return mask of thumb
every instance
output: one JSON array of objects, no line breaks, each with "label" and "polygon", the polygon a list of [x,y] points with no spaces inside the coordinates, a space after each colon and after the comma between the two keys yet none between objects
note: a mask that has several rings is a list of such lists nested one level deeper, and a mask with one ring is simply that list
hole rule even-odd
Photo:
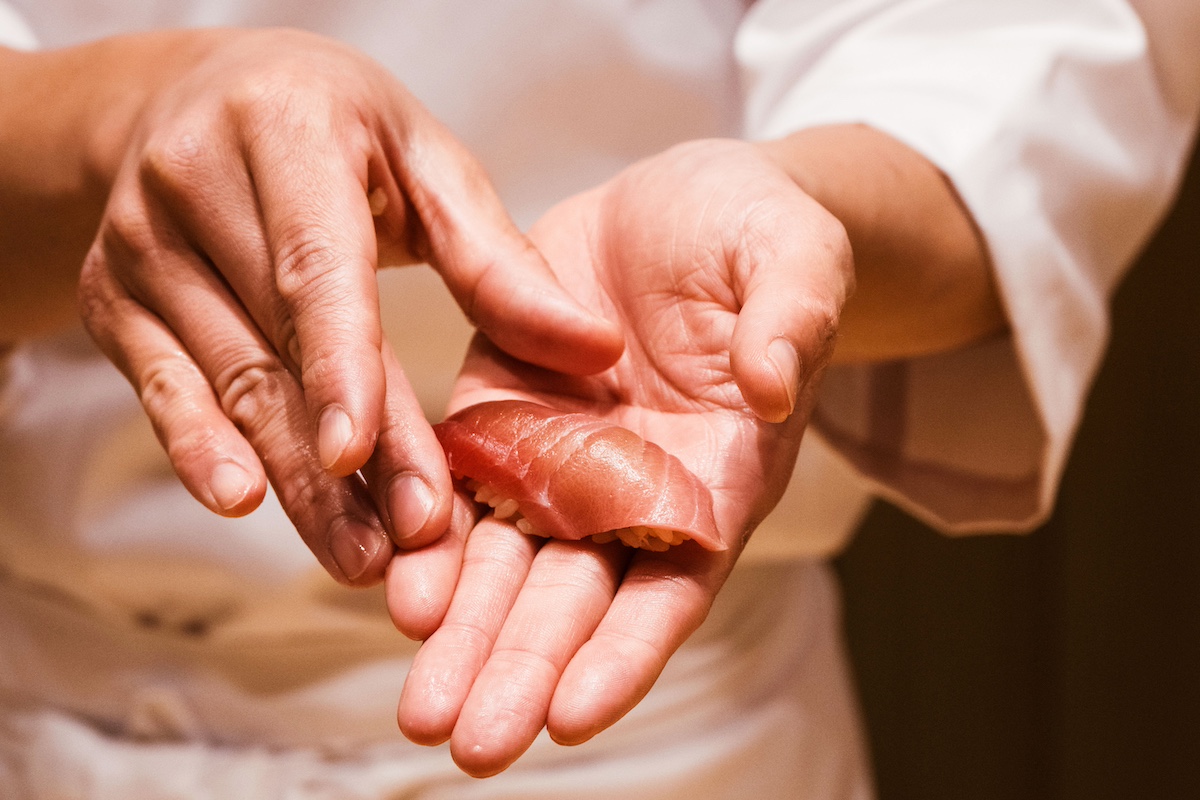
[{"label": "thumb", "polygon": [[744,288],[730,347],[731,369],[746,402],[757,416],[768,422],[783,422],[795,409],[802,388],[819,375],[832,354],[842,307],[853,288],[853,261],[847,237],[839,222],[802,192],[793,213],[771,215],[776,222],[750,236],[744,236],[736,254],[735,272]]}]

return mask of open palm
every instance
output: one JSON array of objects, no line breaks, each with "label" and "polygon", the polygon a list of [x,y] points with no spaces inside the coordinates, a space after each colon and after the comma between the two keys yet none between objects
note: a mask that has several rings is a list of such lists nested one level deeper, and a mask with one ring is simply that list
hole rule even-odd
[{"label": "open palm", "polygon": [[[718,530],[729,550],[715,554],[689,543],[658,554],[584,542],[536,542],[489,518],[472,530],[451,608],[418,657],[400,703],[400,724],[413,740],[432,743],[450,738],[453,755],[466,772],[481,775],[499,772],[523,752],[544,725],[560,743],[580,743],[615,721],[647,692],[671,654],[701,622],[750,533],[777,502],[790,477],[820,371],[829,357],[839,312],[852,282],[851,258],[841,226],[753,146],[738,142],[704,141],[681,146],[635,165],[611,181],[552,208],[529,234],[576,297],[620,324],[627,347],[617,365],[595,376],[572,377],[519,363],[477,336],[457,383],[451,411],[480,402],[514,397],[602,417],[628,428],[675,455],[711,489]],[[402,590],[391,591],[393,613],[403,628],[407,611]],[[392,569],[392,584],[405,585],[419,559]]]}]

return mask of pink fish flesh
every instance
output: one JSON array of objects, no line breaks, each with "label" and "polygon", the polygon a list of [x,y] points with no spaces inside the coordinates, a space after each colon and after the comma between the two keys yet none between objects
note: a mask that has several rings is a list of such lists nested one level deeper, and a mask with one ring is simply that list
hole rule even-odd
[{"label": "pink fish flesh", "polygon": [[531,402],[513,400],[482,403],[466,408],[434,426],[454,477],[476,493],[476,500],[490,504],[498,517],[511,519],[526,533],[568,540],[592,537],[601,542],[619,539],[632,546],[661,552],[690,538],[711,551],[727,549],[717,533],[710,490],[675,457],[627,429],[588,414],[563,412]]}]

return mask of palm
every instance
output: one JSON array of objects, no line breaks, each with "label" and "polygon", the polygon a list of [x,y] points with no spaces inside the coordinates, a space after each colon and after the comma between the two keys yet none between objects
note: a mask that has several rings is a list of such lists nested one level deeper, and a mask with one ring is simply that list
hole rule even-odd
[{"label": "palm", "polygon": [[[618,321],[626,337],[626,351],[615,367],[590,378],[568,378],[507,359],[480,337],[465,363],[453,402],[455,409],[488,399],[517,396],[565,409],[587,411],[625,426],[677,456],[713,491],[721,534],[730,546],[740,541],[776,502],[788,479],[804,425],[803,415],[793,415],[783,424],[765,422],[749,406],[731,368],[730,348],[755,257],[753,232],[795,198],[797,188],[743,144],[707,143],[703,151],[685,153],[667,164],[653,163],[632,170],[596,190],[574,197],[551,210],[532,230],[530,235],[577,297]],[[698,161],[720,157],[721,169],[701,173]]]},{"label": "palm", "polygon": [[[602,416],[633,430],[680,458],[712,491],[717,528],[730,549],[715,553],[684,544],[660,554],[585,541],[539,543],[488,517],[471,533],[450,610],[417,658],[401,699],[400,722],[407,735],[426,744],[450,738],[455,759],[471,774],[491,774],[510,764],[546,725],[557,741],[582,742],[630,710],[651,686],[669,657],[700,623],[756,523],[771,509],[786,485],[811,403],[814,380],[828,354],[832,325],[848,288],[848,260],[837,244],[821,237],[828,215],[751,146],[728,142],[703,142],[677,148],[634,166],[603,186],[558,204],[529,234],[575,297],[620,323],[627,347],[617,365],[593,377],[573,377],[536,368],[505,356],[480,335],[470,348],[450,410],[489,400],[519,398]],[[408,603],[402,587],[423,581],[418,557],[393,570],[388,598],[402,628]],[[780,370],[767,348],[782,337],[788,344],[793,369]]]}]

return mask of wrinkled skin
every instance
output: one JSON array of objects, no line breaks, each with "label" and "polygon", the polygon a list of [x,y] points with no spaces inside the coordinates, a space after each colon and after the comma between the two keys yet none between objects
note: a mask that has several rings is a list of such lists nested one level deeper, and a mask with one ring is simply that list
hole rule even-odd
[{"label": "wrinkled skin", "polygon": [[519,363],[477,336],[457,384],[451,411],[486,400],[518,398],[595,414],[631,429],[681,459],[712,490],[717,526],[728,550],[710,553],[689,542],[663,553],[635,552],[615,543],[536,541],[486,516],[465,539],[450,535],[429,549],[399,556],[388,570],[389,605],[398,627],[413,636],[428,637],[407,680],[398,711],[401,729],[414,741],[430,744],[449,739],[454,760],[469,774],[483,776],[502,771],[525,750],[544,726],[560,744],[579,744],[615,722],[647,693],[670,656],[702,621],[749,536],[786,487],[821,372],[829,357],[840,311],[854,283],[849,248],[842,226],[752,145],[721,140],[685,144],[629,168],[611,181],[552,208],[529,235],[574,295],[620,324],[627,348],[615,367],[591,377],[572,377]]},{"label": "wrinkled skin", "polygon": [[[332,40],[299,31],[213,29],[125,37],[66,54],[100,106],[87,128],[97,130],[97,182],[112,186],[80,276],[78,294],[82,319],[95,341],[131,381],[183,484],[211,510],[229,516],[247,514],[261,502],[269,479],[301,536],[335,579],[365,585],[382,579],[393,545],[419,546],[439,537],[451,518],[452,490],[442,454],[397,360],[381,334],[375,268],[426,260],[435,267],[472,321],[516,356],[556,369],[600,369],[616,360],[621,345],[614,329],[580,308],[558,287],[541,257],[509,220],[479,164],[393,76],[362,54]],[[135,69],[124,62],[138,55],[154,69]]]}]

